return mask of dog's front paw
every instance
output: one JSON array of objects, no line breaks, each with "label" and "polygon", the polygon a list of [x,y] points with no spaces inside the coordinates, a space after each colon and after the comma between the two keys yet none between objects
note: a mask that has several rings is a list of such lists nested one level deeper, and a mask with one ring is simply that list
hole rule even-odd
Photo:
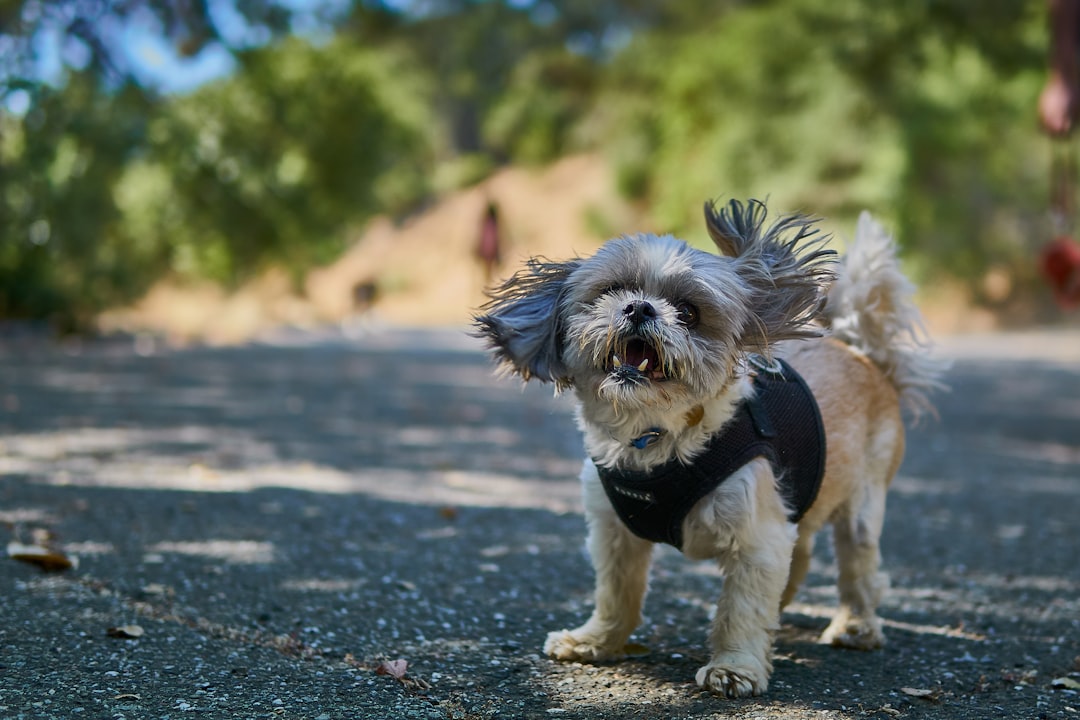
[{"label": "dog's front paw", "polygon": [[881,621],[878,617],[864,618],[853,616],[847,612],[841,611],[832,621],[821,637],[821,643],[843,648],[861,650],[872,650],[880,648],[885,645],[885,637],[881,627]]},{"label": "dog's front paw", "polygon": [[562,630],[549,633],[544,645],[545,654],[557,660],[591,662],[614,659],[622,656],[622,648],[609,648],[587,634],[581,634],[580,629],[575,631]]},{"label": "dog's front paw", "polygon": [[768,673],[764,668],[736,662],[727,662],[722,659],[716,659],[700,669],[695,676],[698,685],[714,694],[729,698],[740,698],[760,695],[766,691],[768,686]]}]

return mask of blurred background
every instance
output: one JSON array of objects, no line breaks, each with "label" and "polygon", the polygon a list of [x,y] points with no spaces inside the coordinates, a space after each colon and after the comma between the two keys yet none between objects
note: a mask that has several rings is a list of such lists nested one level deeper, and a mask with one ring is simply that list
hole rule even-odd
[{"label": "blurred background", "polygon": [[39,323],[61,332],[154,330],[175,340],[238,341],[280,324],[302,326],[329,322],[463,324],[482,301],[484,283],[513,272],[528,255],[590,254],[605,238],[630,231],[670,232],[706,248],[700,206],[709,198],[767,198],[774,212],[801,211],[821,216],[841,247],[861,209],[870,209],[897,235],[935,329],[946,332],[1077,319],[1058,309],[1039,271],[1039,252],[1060,231],[1050,218],[1052,156],[1063,151],[1040,130],[1035,106],[1047,74],[1047,7],[1041,0],[922,0],[887,4],[873,0],[143,0],[0,0],[0,322]]}]

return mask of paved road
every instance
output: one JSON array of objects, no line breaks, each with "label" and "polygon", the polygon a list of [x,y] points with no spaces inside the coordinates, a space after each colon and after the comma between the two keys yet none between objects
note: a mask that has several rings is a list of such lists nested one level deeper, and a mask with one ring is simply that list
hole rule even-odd
[{"label": "paved road", "polygon": [[[575,479],[581,453],[569,399],[495,378],[473,340],[453,331],[391,331],[350,342],[330,335],[287,336],[243,348],[172,350],[124,340],[61,346],[17,337],[0,343],[0,542],[49,542],[79,561],[76,569],[51,573],[0,555],[0,718],[939,718],[1080,718],[1080,694],[1063,686],[1080,676],[1080,333],[984,337],[951,342],[953,392],[938,399],[942,418],[911,433],[908,456],[892,493],[883,550],[893,586],[882,609],[891,643],[878,653],[848,653],[814,644],[835,598],[828,542],[820,543],[810,579],[777,639],[774,684],[765,698],[730,702],[698,693],[692,684],[719,578],[712,568],[661,550],[639,640],[652,651],[629,662],[596,666],[551,663],[537,654],[546,631],[581,622],[591,586]],[[407,660],[405,678],[376,672],[382,662]],[[141,627],[139,638],[110,636],[109,628]]]}]

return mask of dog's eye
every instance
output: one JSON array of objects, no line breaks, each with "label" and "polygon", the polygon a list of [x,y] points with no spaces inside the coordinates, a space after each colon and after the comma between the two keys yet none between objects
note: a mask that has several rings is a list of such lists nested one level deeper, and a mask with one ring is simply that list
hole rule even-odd
[{"label": "dog's eye", "polygon": [[624,286],[620,284],[614,284],[604,288],[600,294],[601,296],[605,295],[609,295],[620,291],[624,289]]},{"label": "dog's eye", "polygon": [[688,328],[692,328],[698,323],[699,317],[698,309],[692,304],[685,301],[681,301],[676,306],[677,320]]}]

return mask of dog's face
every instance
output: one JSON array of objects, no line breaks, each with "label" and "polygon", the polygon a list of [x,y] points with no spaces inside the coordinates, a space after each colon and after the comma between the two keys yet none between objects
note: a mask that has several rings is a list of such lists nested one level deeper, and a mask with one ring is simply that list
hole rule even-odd
[{"label": "dog's face", "polygon": [[628,409],[640,406],[683,404],[679,401],[709,396],[726,383],[739,353],[741,329],[748,323],[749,290],[728,259],[697,250],[669,236],[640,235],[611,241],[569,274],[557,311],[562,335],[561,359],[572,385],[588,395]]},{"label": "dog's face", "polygon": [[[725,256],[703,252],[669,236],[638,235],[609,241],[592,258],[558,262],[535,259],[496,290],[476,323],[505,367],[525,378],[553,382],[626,410],[649,406],[673,406],[715,394],[728,382],[735,367],[748,352],[765,352],[777,340],[818,334],[808,326],[821,303],[824,286],[832,277],[828,265],[834,253],[820,248],[799,255],[800,243],[816,233],[800,216],[785,217],[765,228],[765,208],[759,202],[744,206],[734,201],[722,210],[706,205],[708,231]],[[794,228],[794,238],[783,237]]]}]

